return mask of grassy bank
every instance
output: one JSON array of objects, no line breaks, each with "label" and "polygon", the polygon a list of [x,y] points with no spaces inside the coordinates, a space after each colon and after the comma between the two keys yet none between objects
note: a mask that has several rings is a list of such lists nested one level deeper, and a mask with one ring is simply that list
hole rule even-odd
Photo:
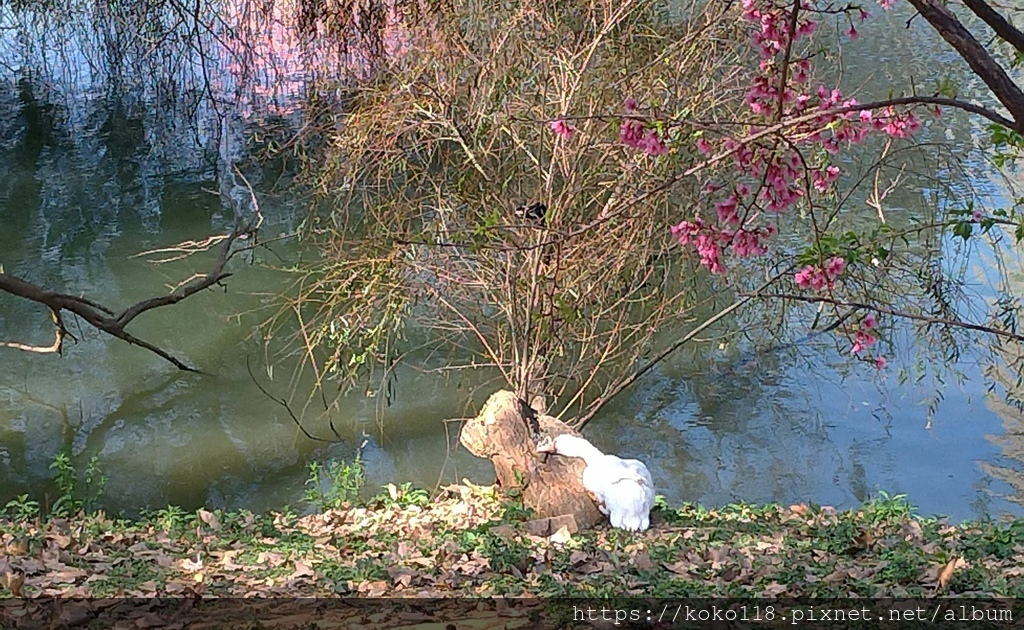
[{"label": "grassy bank", "polygon": [[491,487],[452,486],[431,497],[422,491],[392,488],[373,499],[306,516],[285,512],[265,515],[165,509],[134,520],[113,519],[97,512],[67,517],[40,517],[31,505],[11,504],[0,524],[0,547],[7,555],[0,563],[0,591],[3,595],[120,596],[398,596],[435,597],[508,595],[605,597],[634,595],[648,597],[753,596],[926,596],[967,595],[1024,597],[1024,521],[949,524],[941,519],[916,516],[902,497],[880,497],[857,510],[839,511],[827,507],[736,504],[714,509],[691,505],[657,509],[652,529],[639,535],[610,530],[533,536],[528,513]]}]

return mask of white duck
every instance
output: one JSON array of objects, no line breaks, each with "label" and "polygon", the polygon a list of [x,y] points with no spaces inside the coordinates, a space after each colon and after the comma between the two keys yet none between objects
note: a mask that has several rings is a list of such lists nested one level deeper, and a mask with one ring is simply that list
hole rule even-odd
[{"label": "white duck", "polygon": [[584,438],[568,434],[561,434],[554,438],[544,435],[537,447],[538,452],[545,452],[584,459],[586,465],[582,477],[583,486],[603,514],[607,515],[613,527],[631,531],[641,531],[649,528],[649,516],[655,497],[653,482],[649,471],[643,463],[634,459],[622,459],[616,456],[604,454]]}]

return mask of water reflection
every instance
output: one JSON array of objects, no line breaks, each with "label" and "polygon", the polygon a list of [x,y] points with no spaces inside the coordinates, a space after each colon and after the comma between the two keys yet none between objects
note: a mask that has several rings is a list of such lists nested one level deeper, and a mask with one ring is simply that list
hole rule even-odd
[{"label": "water reflection", "polygon": [[[366,74],[366,51],[320,49],[289,24],[291,4],[274,3],[264,12],[241,0],[205,6],[201,20],[235,25],[218,33],[198,28],[193,17],[157,12],[126,18],[84,4],[65,17],[0,7],[0,54],[9,88],[0,95],[0,262],[10,273],[116,304],[132,303],[202,267],[202,260],[155,266],[130,257],[140,250],[222,232],[234,222],[229,173],[240,165],[260,188],[273,230],[289,231],[296,221],[293,205],[268,195],[244,149],[248,132],[262,124],[299,126],[320,84],[322,68]],[[42,498],[55,454],[69,450],[82,468],[94,453],[109,476],[105,504],[118,511],[175,504],[266,509],[300,501],[307,462],[315,458],[352,458],[360,444],[371,486],[408,480],[427,487],[465,477],[484,483],[493,477],[488,465],[455,447],[457,427],[441,420],[463,416],[490,392],[403,370],[392,405],[359,396],[346,397],[330,414],[341,440],[332,445],[306,440],[285,410],[260,394],[245,366],[247,358],[257,364],[256,376],[276,395],[298,392],[290,403],[317,436],[331,435],[315,404],[305,405],[315,376],[299,370],[299,358],[275,360],[271,377],[260,338],[250,336],[270,295],[285,286],[286,274],[238,260],[228,293],[209,292],[133,323],[136,333],[174,351],[213,375],[180,375],[145,353],[82,328],[62,359],[4,352],[0,358],[0,503],[24,491]],[[868,499],[879,489],[907,492],[922,509],[962,518],[1018,509],[1024,489],[1021,415],[993,402],[982,407],[981,375],[974,369],[968,391],[950,390],[929,428],[924,407],[928,388],[880,380],[842,363],[835,347],[823,341],[768,352],[699,344],[656,371],[628,397],[612,406],[588,430],[600,448],[647,460],[660,490],[673,501],[808,501],[846,506]],[[909,34],[880,26],[860,39],[885,42],[861,51],[892,85],[934,72],[952,53],[916,25]],[[0,337],[34,341],[50,335],[47,315],[28,303],[0,295]],[[152,22],[174,44],[140,51],[131,29]],[[893,222],[905,220],[904,208],[920,208],[925,180],[891,200]],[[399,57],[410,37],[391,14],[385,28],[385,50]],[[972,145],[972,125],[957,117],[951,138],[959,147]],[[287,262],[297,255],[286,248],[278,251]]]}]

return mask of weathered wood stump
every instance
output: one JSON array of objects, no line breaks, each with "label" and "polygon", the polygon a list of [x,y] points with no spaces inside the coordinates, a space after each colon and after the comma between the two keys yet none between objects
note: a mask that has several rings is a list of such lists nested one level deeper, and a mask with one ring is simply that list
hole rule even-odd
[{"label": "weathered wood stump", "polygon": [[[505,489],[521,488],[524,505],[536,511],[542,519],[572,514],[578,528],[591,528],[606,520],[582,487],[582,474],[585,464],[581,459],[539,454],[529,428],[528,419],[524,418],[516,394],[503,390],[492,395],[476,418],[467,421],[460,434],[460,442],[474,455],[491,459],[494,465],[498,484]],[[540,433],[554,436],[564,433],[575,433],[569,426],[557,419],[541,412],[537,414]]]}]

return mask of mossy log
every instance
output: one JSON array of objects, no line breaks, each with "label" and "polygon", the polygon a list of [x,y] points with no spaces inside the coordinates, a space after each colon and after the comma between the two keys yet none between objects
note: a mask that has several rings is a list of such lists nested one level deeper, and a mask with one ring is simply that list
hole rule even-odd
[{"label": "mossy log", "polygon": [[[539,517],[544,518],[572,515],[579,528],[592,528],[606,520],[582,487],[582,474],[585,464],[581,459],[536,453],[535,441],[530,429],[530,419],[525,417],[515,394],[502,389],[491,396],[478,416],[466,422],[460,434],[460,442],[474,455],[491,459],[494,465],[498,484],[505,489],[521,488],[523,504],[536,511]],[[536,419],[540,434],[554,436],[564,433],[574,433],[570,427],[556,418],[546,415],[541,408]]]}]

